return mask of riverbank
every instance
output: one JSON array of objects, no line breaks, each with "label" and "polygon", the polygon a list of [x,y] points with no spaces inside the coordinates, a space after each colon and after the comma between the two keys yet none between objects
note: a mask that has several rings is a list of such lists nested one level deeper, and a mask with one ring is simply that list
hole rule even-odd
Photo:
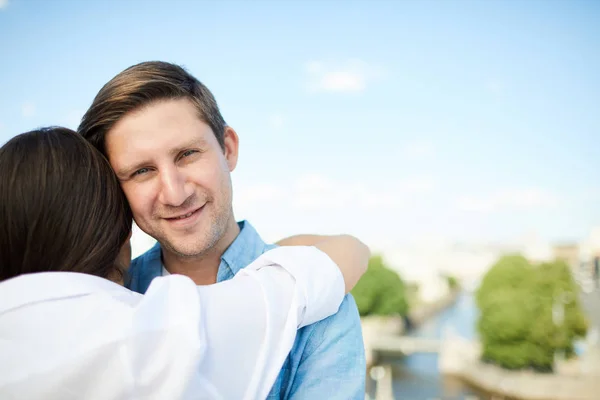
[{"label": "riverbank", "polygon": [[[438,368],[439,352],[415,351],[410,350],[401,356],[390,353],[384,353],[378,352],[377,366],[386,367],[391,367],[391,377],[386,372],[385,377],[391,378],[393,397],[386,398],[419,400],[436,399],[462,399],[493,400],[491,395],[475,389],[460,379],[442,376]],[[395,338],[402,342],[405,338],[409,342],[422,340],[440,343],[448,331],[472,340],[476,336],[473,327],[476,316],[476,311],[472,294],[466,291],[459,292],[456,298],[448,302],[448,306],[419,325],[404,331],[402,336]],[[369,399],[376,399],[384,385],[389,384],[381,376],[380,369],[367,373],[366,388],[366,394]],[[413,311],[417,311],[417,307],[413,307]]]},{"label": "riverbank", "polygon": [[422,304],[410,311],[407,317],[395,316],[369,316],[361,318],[361,322],[367,365],[369,369],[376,361],[377,355],[373,348],[373,344],[378,337],[385,336],[399,336],[404,334],[411,329],[418,327],[437,314],[455,303],[460,293],[460,290],[454,290],[434,302]]},{"label": "riverbank", "polygon": [[600,349],[592,347],[585,357],[567,361],[557,362],[554,373],[539,373],[532,371],[511,371],[480,361],[481,347],[478,342],[465,340],[459,337],[445,339],[438,360],[440,372],[445,375],[460,378],[470,385],[488,392],[519,400],[598,400],[600,391]]},{"label": "riverbank", "polygon": [[[555,371],[563,377],[557,380],[548,374],[536,374],[529,371],[506,371],[489,364],[481,363],[479,359],[480,351],[475,328],[478,313],[472,293],[462,292],[453,304],[428,319],[418,327],[407,331],[405,326],[399,331],[401,320],[394,322],[387,321],[380,324],[385,335],[395,332],[418,339],[439,340],[441,345],[439,353],[416,352],[402,357],[397,357],[391,354],[381,354],[377,364],[382,366],[391,365],[391,373],[393,397],[388,398],[421,400],[432,399],[467,399],[492,400],[496,399],[517,400],[565,400],[595,400],[600,398],[600,390],[596,383],[600,384],[600,348],[594,337],[599,336],[592,331],[586,344],[579,343],[577,347],[584,357],[557,363]],[[376,398],[378,386],[386,384],[376,375],[367,375],[366,393],[370,399]],[[592,326],[599,326],[600,311],[599,293],[595,293],[594,298],[587,299],[595,308],[585,308],[597,319],[592,321]],[[454,364],[459,370],[453,373],[441,372],[444,367],[442,363],[447,362],[452,349],[456,350],[454,359],[460,361]],[[595,378],[580,377],[583,374],[594,374]]]},{"label": "riverbank", "polygon": [[581,295],[582,303],[590,320],[591,331],[584,345],[585,349],[578,358],[567,360],[557,360],[554,366],[554,373],[539,373],[532,371],[510,371],[481,361],[481,347],[478,341],[473,338],[469,340],[457,336],[444,338],[438,361],[439,371],[446,376],[457,377],[472,386],[492,393],[519,400],[597,400],[600,396],[600,345],[597,339],[600,322],[600,291]]}]

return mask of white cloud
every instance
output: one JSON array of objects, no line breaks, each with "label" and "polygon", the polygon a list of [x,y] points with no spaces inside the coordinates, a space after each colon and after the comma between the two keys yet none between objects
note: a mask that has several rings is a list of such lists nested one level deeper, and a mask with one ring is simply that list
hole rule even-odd
[{"label": "white cloud", "polygon": [[320,80],[320,85],[323,90],[328,91],[352,92],[359,91],[363,91],[366,87],[366,77],[361,73],[357,71],[344,71],[340,70],[338,71],[333,71],[324,75]]},{"label": "white cloud", "polygon": [[382,77],[382,72],[380,68],[368,64],[361,60],[350,60],[344,63],[329,63],[318,61],[310,61],[305,65],[305,69],[308,76],[308,90],[314,92],[361,92],[365,90],[370,83]]},{"label": "white cloud", "polygon": [[[383,184],[368,180],[354,181],[347,179],[333,179],[321,173],[312,173],[293,176],[281,181],[264,181],[254,184],[247,181],[235,182],[233,206],[236,218],[250,220],[266,240],[274,241],[289,235],[305,232],[324,234],[347,233],[363,238],[367,243],[377,243],[386,238],[397,238],[398,234],[397,229],[406,230],[408,226],[413,224],[416,218],[410,217],[422,201],[430,198],[430,193],[433,189],[433,183],[428,178],[416,178],[408,180],[389,181]],[[400,228],[394,223],[404,221]],[[408,214],[410,221],[402,219]]]},{"label": "white cloud", "polygon": [[274,185],[261,183],[250,187],[246,187],[236,192],[236,198],[240,200],[245,203],[272,202],[279,201],[284,197],[284,193],[282,189]]},{"label": "white cloud", "polygon": [[268,122],[269,126],[275,131],[279,131],[283,129],[285,125],[285,118],[283,115],[279,114],[274,114],[269,117]]},{"label": "white cloud", "polygon": [[[426,176],[416,176],[410,179],[394,179],[392,175],[356,180],[348,175],[335,176],[317,172],[263,180],[258,182],[250,177],[235,183],[234,206],[236,218],[249,220],[267,241],[274,241],[286,236],[299,233],[313,233],[324,234],[347,233],[357,236],[375,250],[391,256],[390,265],[412,269],[439,267],[448,270],[463,268],[458,261],[474,265],[472,272],[465,272],[465,277],[474,276],[499,253],[518,251],[537,257],[545,254],[547,247],[542,243],[511,239],[522,232],[533,229],[540,232],[545,240],[552,238],[562,222],[552,220],[565,205],[571,205],[571,199],[542,187],[516,187],[503,190],[474,192],[459,198],[453,197],[454,187],[445,192],[446,182],[438,188],[437,182]],[[455,253],[451,260],[429,258],[429,254],[446,254]],[[471,255],[465,248],[469,243],[485,247]]]},{"label": "white cloud", "polygon": [[491,212],[509,210],[529,210],[539,208],[553,208],[557,206],[559,202],[558,197],[554,194],[545,190],[537,188],[529,188],[527,189],[513,189],[498,191],[489,195],[479,196],[470,196],[472,195],[462,196],[457,199],[457,205],[460,210],[472,212]]},{"label": "white cloud", "polygon": [[416,140],[405,145],[401,150],[401,155],[411,160],[419,160],[432,158],[435,154],[435,148],[432,142],[428,140]]},{"label": "white cloud", "polygon": [[345,210],[350,209],[368,211],[387,209],[395,209],[403,205],[412,196],[429,192],[433,190],[433,182],[428,178],[414,178],[393,183],[383,188],[361,182],[345,182],[333,180],[321,174],[305,174],[284,185],[262,184],[243,188],[236,192],[236,204],[249,209],[257,205],[261,205],[266,208],[287,205],[295,210],[304,211]]},{"label": "white cloud", "polygon": [[34,103],[28,102],[22,105],[21,109],[21,113],[23,117],[28,118],[32,117],[35,115],[36,111],[36,107]]},{"label": "white cloud", "polygon": [[6,8],[8,5],[9,1],[7,0],[0,0],[0,10]]},{"label": "white cloud", "polygon": [[434,187],[434,183],[432,179],[427,177],[414,177],[402,181],[401,187],[401,191],[405,194],[412,194],[425,193],[433,191]]}]

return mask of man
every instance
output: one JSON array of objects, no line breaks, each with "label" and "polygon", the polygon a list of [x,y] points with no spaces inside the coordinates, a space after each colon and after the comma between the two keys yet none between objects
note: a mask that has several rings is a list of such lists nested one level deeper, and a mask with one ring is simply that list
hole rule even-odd
[{"label": "man", "polygon": [[[138,226],[158,241],[156,246],[132,262],[128,287],[143,294],[154,277],[171,273],[187,275],[200,285],[231,279],[239,270],[273,246],[264,243],[248,221],[236,222],[233,212],[230,172],[235,169],[238,157],[238,136],[234,129],[226,125],[212,94],[205,86],[179,66],[162,62],[146,62],[131,67],[117,75],[103,87],[82,119],[79,132],[105,154],[121,183]],[[270,393],[269,398],[304,399],[364,399],[365,359],[359,316],[353,297],[347,296],[336,315],[300,330],[293,347]],[[299,238],[290,238],[286,244],[291,244]],[[241,292],[238,301],[245,301]]]}]

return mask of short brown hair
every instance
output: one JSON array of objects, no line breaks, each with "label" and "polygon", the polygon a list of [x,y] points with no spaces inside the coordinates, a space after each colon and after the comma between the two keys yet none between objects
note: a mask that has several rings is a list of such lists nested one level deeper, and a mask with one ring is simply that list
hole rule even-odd
[{"label": "short brown hair", "polygon": [[200,119],[210,126],[220,146],[224,149],[224,133],[226,124],[221,114],[216,101],[209,89],[180,66],[166,62],[156,61],[138,63],[128,68],[117,75],[102,87],[79,125],[78,132],[106,156],[105,137],[109,130],[126,114],[160,100],[187,98],[195,105]]},{"label": "short brown hair", "polygon": [[0,281],[23,274],[48,271],[66,271],[86,273],[109,279],[119,278],[116,274],[122,273],[122,266],[117,265],[118,253],[127,240],[131,229],[132,215],[124,194],[107,160],[83,138],[75,132],[64,128],[55,127],[40,129],[16,136],[0,148],[0,245]]}]

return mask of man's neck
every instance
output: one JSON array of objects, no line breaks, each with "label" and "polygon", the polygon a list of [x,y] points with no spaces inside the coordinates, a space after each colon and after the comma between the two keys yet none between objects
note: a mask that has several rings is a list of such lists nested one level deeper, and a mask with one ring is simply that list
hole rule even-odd
[{"label": "man's neck", "polygon": [[167,250],[163,246],[162,253],[162,260],[165,267],[169,273],[185,275],[189,277],[198,285],[216,284],[218,271],[222,255],[232,243],[241,231],[233,216],[225,234],[219,240],[216,244],[197,257],[183,257]]}]

